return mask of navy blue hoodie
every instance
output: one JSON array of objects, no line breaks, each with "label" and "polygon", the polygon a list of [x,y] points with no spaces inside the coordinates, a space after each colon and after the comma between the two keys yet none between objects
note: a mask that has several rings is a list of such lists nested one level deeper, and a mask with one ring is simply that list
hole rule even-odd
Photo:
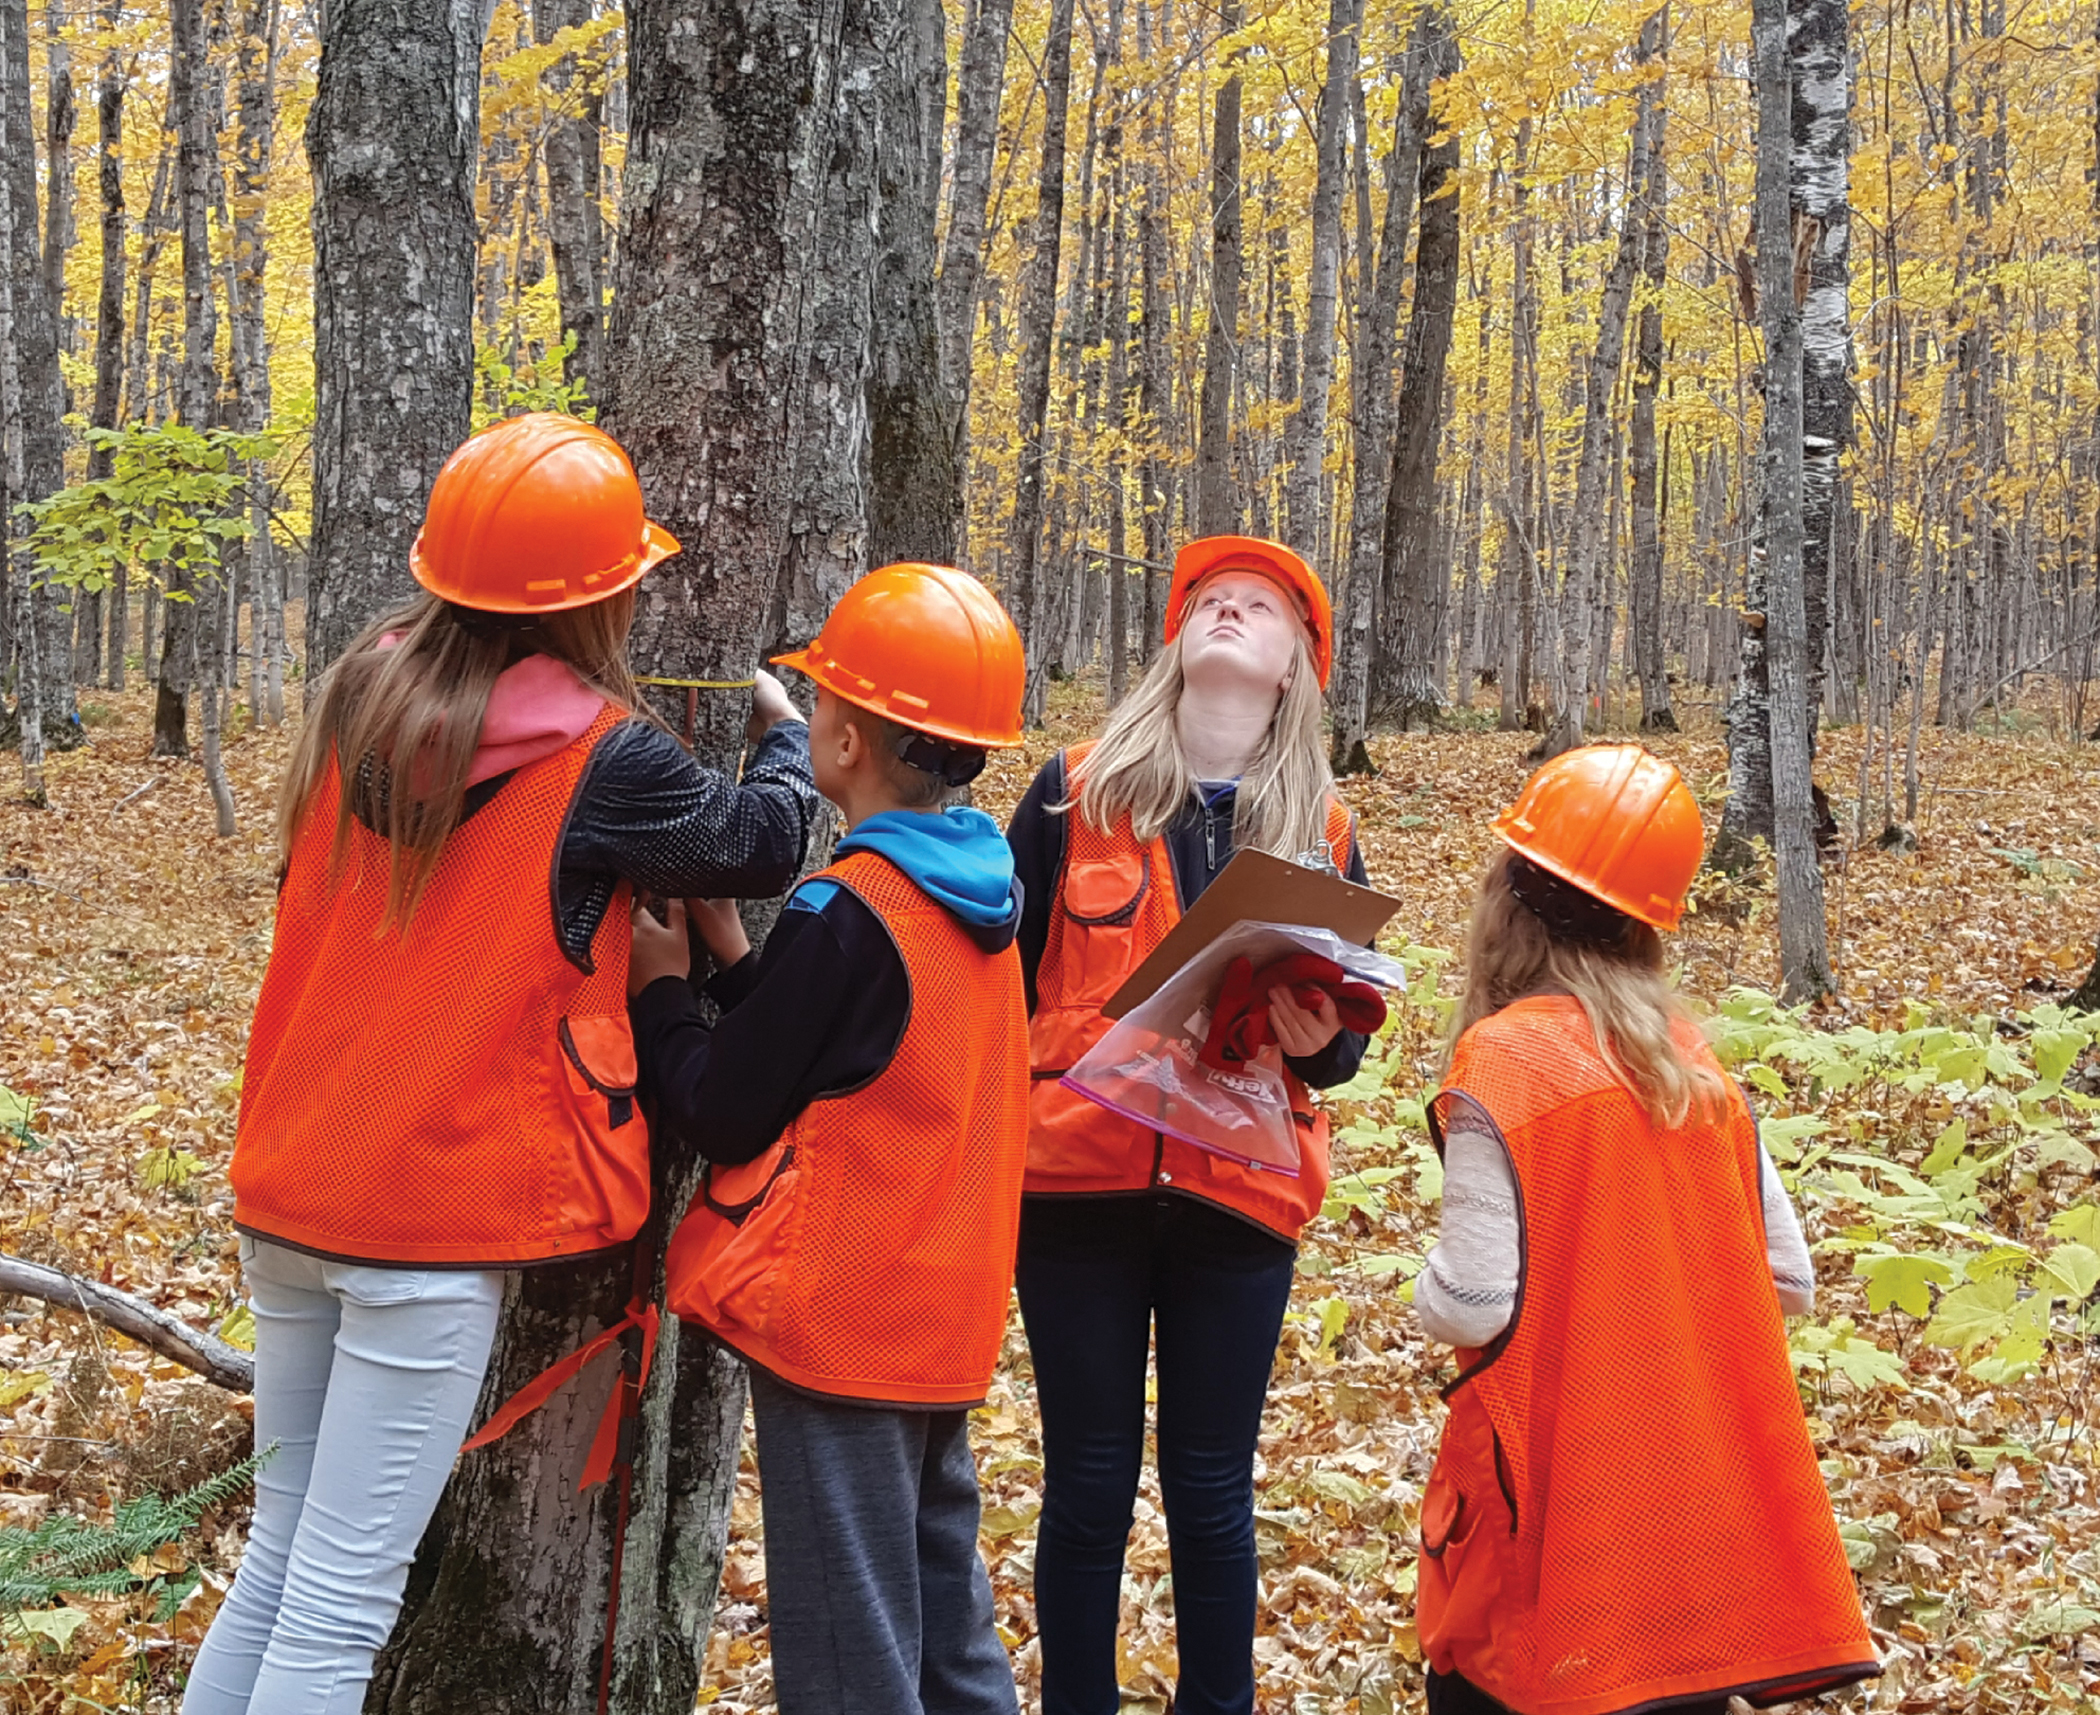
[{"label": "navy blue hoodie", "polygon": [[[910,1012],[909,976],[888,930],[857,894],[829,879],[811,878],[794,891],[763,948],[705,985],[723,1016],[710,1031],[687,980],[668,976],[652,983],[630,1001],[644,1101],[650,1105],[657,1143],[728,1165],[752,1160],[769,1148],[811,1101],[865,1087],[886,1068],[900,1043]],[[986,952],[1000,952],[1015,942],[1023,903],[1007,841],[996,823],[979,811],[959,808],[940,812],[886,812],[869,818],[838,844],[837,855],[870,850],[892,861],[963,923]]]}]

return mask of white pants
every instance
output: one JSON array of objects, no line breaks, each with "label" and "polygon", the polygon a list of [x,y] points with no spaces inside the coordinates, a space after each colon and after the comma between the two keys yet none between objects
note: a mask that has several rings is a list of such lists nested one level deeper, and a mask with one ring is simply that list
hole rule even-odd
[{"label": "white pants", "polygon": [[359,1715],[377,1652],[388,1639],[399,1611],[408,1568],[467,1433],[492,1346],[504,1287],[502,1272],[386,1268],[327,1261],[243,1236],[240,1255],[256,1322],[255,1442],[279,1447],[258,1475],[254,1515],[242,1566],[192,1669],[182,1715]]}]

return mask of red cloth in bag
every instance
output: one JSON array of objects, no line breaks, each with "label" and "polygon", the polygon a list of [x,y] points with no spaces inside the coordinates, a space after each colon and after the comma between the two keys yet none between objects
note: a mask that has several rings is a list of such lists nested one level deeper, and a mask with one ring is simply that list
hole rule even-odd
[{"label": "red cloth in bag", "polygon": [[1301,1006],[1316,1011],[1322,997],[1332,997],[1342,1028],[1366,1034],[1377,1031],[1387,1016],[1386,1004],[1377,988],[1352,978],[1336,963],[1315,953],[1297,951],[1256,971],[1246,956],[1235,957],[1227,967],[1213,1011],[1211,1025],[1199,1057],[1203,1064],[1222,1069],[1244,1064],[1275,1039],[1270,1014],[1272,991],[1286,987]]}]

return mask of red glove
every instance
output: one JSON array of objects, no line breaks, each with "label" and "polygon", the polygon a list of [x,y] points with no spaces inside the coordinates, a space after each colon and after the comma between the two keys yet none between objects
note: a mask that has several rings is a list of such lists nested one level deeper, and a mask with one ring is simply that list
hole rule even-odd
[{"label": "red glove", "polygon": [[1270,996],[1275,989],[1287,988],[1300,1006],[1316,1011],[1323,996],[1333,999],[1342,1028],[1369,1035],[1385,1022],[1387,1008],[1377,988],[1350,978],[1344,969],[1324,956],[1297,951],[1255,972],[1246,956],[1235,958],[1227,968],[1199,1060],[1204,1064],[1223,1069],[1246,1063],[1274,1039],[1270,1016]]}]

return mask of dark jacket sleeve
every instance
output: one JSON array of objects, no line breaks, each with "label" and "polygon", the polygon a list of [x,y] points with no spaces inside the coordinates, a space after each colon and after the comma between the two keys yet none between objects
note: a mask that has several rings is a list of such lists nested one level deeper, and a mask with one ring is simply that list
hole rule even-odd
[{"label": "dark jacket sleeve", "polygon": [[839,887],[818,911],[796,903],[782,913],[761,954],[719,974],[708,983],[708,995],[726,1010],[710,1030],[686,980],[659,978],[630,1001],[643,1097],[662,1145],[730,1166],[762,1155],[811,1101],[863,1087],[886,1068],[903,1036],[910,1010],[910,983],[901,957],[881,921],[859,897]]},{"label": "dark jacket sleeve", "polygon": [[1057,880],[1064,861],[1068,837],[1066,815],[1053,813],[1051,807],[1063,801],[1066,789],[1062,753],[1044,764],[1015,810],[1006,835],[1014,856],[1016,875],[1023,888],[1023,911],[1017,936],[1030,1015],[1037,1003],[1037,972],[1046,947],[1052,913],[1057,907]]},{"label": "dark jacket sleeve", "polygon": [[670,733],[637,718],[613,730],[594,751],[570,813],[559,853],[555,903],[560,941],[571,960],[583,964],[614,890],[622,880],[662,897],[773,897],[787,890],[799,871],[818,801],[809,762],[807,728],[799,721],[781,721],[755,745],[740,782],[700,765]]},{"label": "dark jacket sleeve", "polygon": [[[1348,1082],[1359,1070],[1369,1039],[1365,1034],[1343,1030],[1319,1053],[1307,1056],[1286,1056],[1285,1061],[1293,1073],[1310,1088],[1326,1089]],[[1369,882],[1359,842],[1352,837],[1350,859],[1345,878],[1359,885],[1368,886]]]}]

